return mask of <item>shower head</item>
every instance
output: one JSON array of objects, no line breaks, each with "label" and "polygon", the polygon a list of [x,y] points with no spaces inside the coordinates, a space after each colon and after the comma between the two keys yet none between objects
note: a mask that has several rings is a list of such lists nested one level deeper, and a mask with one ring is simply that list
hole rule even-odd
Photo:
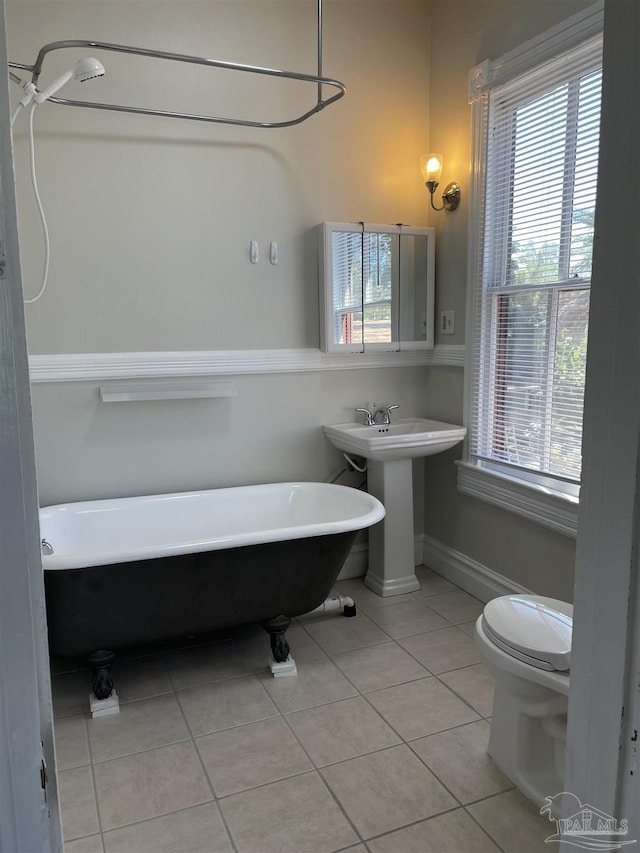
[{"label": "shower head", "polygon": [[104,67],[100,61],[92,57],[88,57],[79,60],[73,68],[68,70],[54,81],[44,90],[35,94],[34,99],[38,104],[42,103],[53,95],[68,82],[74,78],[82,82],[105,75],[105,71]]},{"label": "shower head", "polygon": [[105,75],[105,69],[100,61],[93,57],[85,57],[77,62],[73,69],[73,73],[76,79],[81,82],[85,82],[90,79],[103,76]]}]

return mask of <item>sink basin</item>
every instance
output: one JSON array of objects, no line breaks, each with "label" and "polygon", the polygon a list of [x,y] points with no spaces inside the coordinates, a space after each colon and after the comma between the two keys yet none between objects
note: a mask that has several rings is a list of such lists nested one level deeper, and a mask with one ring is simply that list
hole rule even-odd
[{"label": "sink basin", "polygon": [[400,418],[388,425],[377,424],[373,426],[352,423],[324,426],[325,433],[333,445],[340,450],[376,461],[389,461],[426,456],[442,452],[454,446],[464,439],[466,432],[466,427],[428,419],[414,418]]}]

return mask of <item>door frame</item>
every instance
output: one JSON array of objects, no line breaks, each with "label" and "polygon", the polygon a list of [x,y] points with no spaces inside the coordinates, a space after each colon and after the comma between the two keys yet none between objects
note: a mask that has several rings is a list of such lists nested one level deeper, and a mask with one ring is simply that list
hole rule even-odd
[{"label": "door frame", "polygon": [[39,540],[38,503],[27,350],[20,265],[10,123],[10,107],[4,0],[0,0],[0,484],[0,761],[0,851],[57,853],[63,849],[55,767],[53,720],[43,578]]}]

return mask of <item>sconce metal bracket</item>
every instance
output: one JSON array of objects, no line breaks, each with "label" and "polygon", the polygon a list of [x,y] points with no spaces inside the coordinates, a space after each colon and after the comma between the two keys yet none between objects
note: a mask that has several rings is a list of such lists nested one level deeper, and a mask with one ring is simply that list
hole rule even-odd
[{"label": "sconce metal bracket", "polygon": [[459,206],[461,195],[461,190],[460,185],[456,182],[451,182],[446,186],[442,196],[444,208],[449,211],[455,210]]},{"label": "sconce metal bracket", "polygon": [[436,207],[433,203],[433,198],[435,191],[440,182],[433,180],[428,180],[425,184],[430,194],[431,207],[436,211],[440,211],[444,209],[451,211],[456,210],[459,205],[461,197],[461,190],[460,185],[456,182],[452,182],[447,185],[442,195],[443,203],[441,207]]}]

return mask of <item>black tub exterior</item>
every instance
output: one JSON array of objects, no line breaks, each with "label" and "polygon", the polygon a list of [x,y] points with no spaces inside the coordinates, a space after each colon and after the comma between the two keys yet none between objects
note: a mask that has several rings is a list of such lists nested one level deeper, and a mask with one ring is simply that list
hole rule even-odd
[{"label": "black tub exterior", "polygon": [[100,649],[117,650],[252,623],[264,623],[281,616],[294,617],[314,609],[327,598],[358,532],[349,532],[131,562],[75,569],[44,571],[50,651],[54,657],[77,657],[89,655]]}]

